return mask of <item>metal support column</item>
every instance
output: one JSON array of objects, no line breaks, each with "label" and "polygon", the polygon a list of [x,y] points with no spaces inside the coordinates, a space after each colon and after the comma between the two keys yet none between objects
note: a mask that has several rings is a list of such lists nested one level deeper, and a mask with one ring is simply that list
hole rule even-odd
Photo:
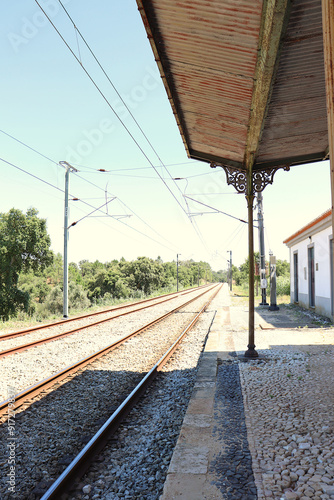
[{"label": "metal support column", "polygon": [[264,235],[263,212],[263,207],[262,203],[263,201],[262,192],[258,192],[257,195],[258,217],[259,239],[260,261],[260,274],[261,292],[262,300],[260,305],[269,305],[266,300],[266,288],[267,282],[266,284],[265,265],[265,252]]},{"label": "metal support column", "polygon": [[[327,112],[328,132],[330,165],[331,186],[332,202],[332,233],[334,236],[334,0],[322,0],[322,14],[323,36],[325,70]],[[332,294],[332,309],[334,312],[334,294]],[[331,245],[332,251],[334,253],[334,245]],[[334,281],[334,265],[333,267],[333,283]],[[333,261],[334,263],[334,256],[332,252]]]},{"label": "metal support column", "polygon": [[68,207],[69,185],[69,176],[71,170],[77,172],[78,170],[73,167],[65,161],[60,161],[59,164],[63,166],[66,170],[65,177],[65,190],[64,213],[64,240],[63,273],[63,318],[68,318]]},{"label": "metal support column", "polygon": [[178,261],[179,254],[177,254],[177,293],[179,290],[179,271],[178,273],[179,269],[179,259]]},{"label": "metal support column", "polygon": [[254,242],[253,219],[253,205],[254,201],[252,169],[250,168],[247,172],[247,190],[246,197],[248,209],[248,235],[249,257],[249,326],[248,349],[245,353],[245,357],[253,359],[257,358],[258,354],[255,348],[254,319],[254,276],[255,272],[254,265]]}]

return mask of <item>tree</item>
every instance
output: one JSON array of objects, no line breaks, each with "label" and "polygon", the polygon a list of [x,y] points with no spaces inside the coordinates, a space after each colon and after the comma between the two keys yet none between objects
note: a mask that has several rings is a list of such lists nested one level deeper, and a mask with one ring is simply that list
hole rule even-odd
[{"label": "tree", "polygon": [[282,260],[278,259],[276,263],[276,273],[277,277],[284,276],[289,277],[290,273],[290,264],[286,260]]},{"label": "tree", "polygon": [[146,257],[139,257],[134,261],[122,264],[121,267],[122,272],[129,278],[129,285],[135,290],[141,290],[147,295],[151,294],[155,290],[162,286],[164,279],[164,271],[163,266],[156,261]]},{"label": "tree", "polygon": [[3,320],[7,320],[10,316],[14,316],[19,308],[28,311],[29,305],[29,292],[18,289],[18,285],[19,274],[30,270],[37,272],[43,269],[52,262],[52,254],[49,248],[51,241],[46,229],[46,220],[37,217],[38,211],[33,208],[28,209],[26,215],[19,210],[13,208],[7,213],[0,213],[0,316]]}]

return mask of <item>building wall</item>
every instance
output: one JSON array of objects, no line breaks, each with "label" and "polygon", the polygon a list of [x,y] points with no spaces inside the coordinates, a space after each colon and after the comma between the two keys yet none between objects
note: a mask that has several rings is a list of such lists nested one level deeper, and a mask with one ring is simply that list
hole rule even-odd
[{"label": "building wall", "polygon": [[298,252],[298,304],[303,307],[310,308],[309,299],[309,273],[308,250],[312,245],[314,249],[315,272],[314,274],[315,284],[315,307],[311,309],[322,315],[331,316],[331,291],[330,268],[330,239],[332,232],[331,225],[315,233],[306,235],[303,239],[299,238],[297,242],[291,245],[290,249],[291,293],[291,302],[295,302],[294,263],[294,254]]}]

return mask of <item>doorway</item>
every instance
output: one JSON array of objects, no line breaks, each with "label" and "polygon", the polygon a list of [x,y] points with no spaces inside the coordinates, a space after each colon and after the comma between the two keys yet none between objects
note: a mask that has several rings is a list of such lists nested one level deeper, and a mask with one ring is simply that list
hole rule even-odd
[{"label": "doorway", "polygon": [[299,299],[298,294],[299,291],[298,286],[298,254],[296,251],[293,255],[294,277],[294,302],[297,303],[298,303]]},{"label": "doorway", "polygon": [[314,246],[308,248],[308,266],[309,284],[308,282],[309,290],[309,307],[315,307],[315,272],[314,251]]}]

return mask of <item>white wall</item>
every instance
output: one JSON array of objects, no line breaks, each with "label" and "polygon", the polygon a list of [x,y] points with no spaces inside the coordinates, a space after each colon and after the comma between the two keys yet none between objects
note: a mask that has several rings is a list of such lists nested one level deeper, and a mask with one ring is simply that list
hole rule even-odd
[{"label": "white wall", "polygon": [[303,239],[299,237],[297,242],[290,247],[291,294],[291,301],[294,302],[294,253],[298,251],[298,284],[299,304],[304,307],[309,307],[309,282],[308,259],[308,248],[313,245],[314,247],[315,271],[315,310],[320,314],[324,314],[331,317],[331,306],[330,301],[331,297],[330,282],[330,239],[332,232],[331,225],[316,233],[308,232]]}]

